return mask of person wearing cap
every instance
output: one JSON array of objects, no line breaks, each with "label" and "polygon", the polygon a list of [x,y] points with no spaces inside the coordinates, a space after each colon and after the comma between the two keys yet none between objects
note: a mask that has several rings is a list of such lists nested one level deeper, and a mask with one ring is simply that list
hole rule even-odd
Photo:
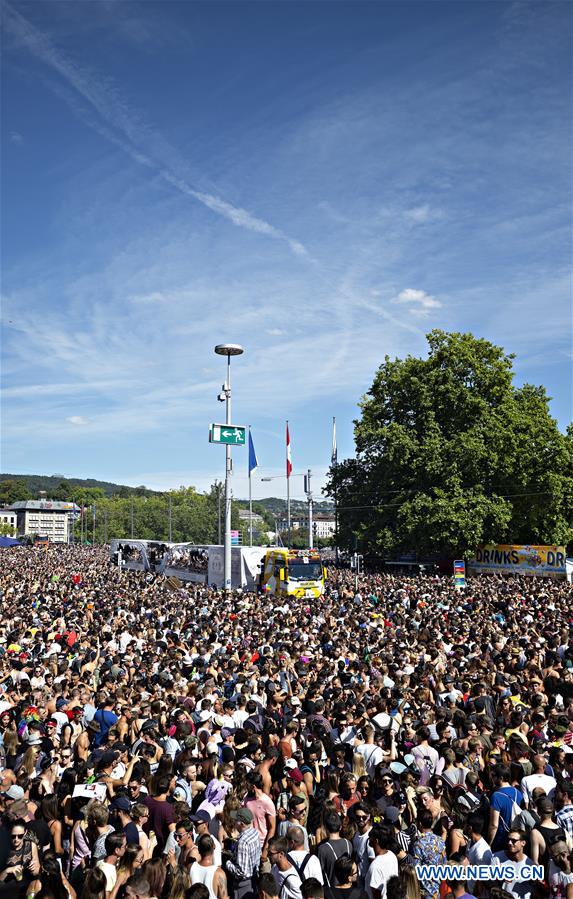
[{"label": "person wearing cap", "polygon": [[[214,846],[213,851],[213,861],[217,866],[221,866],[222,862],[222,847],[220,842],[210,831],[210,827],[213,820],[210,814],[204,809],[200,809],[193,815],[191,815],[190,819],[194,826],[195,830],[195,842],[203,835],[209,835],[212,837]],[[218,823],[215,819],[215,826]]]},{"label": "person wearing cap", "polygon": [[110,804],[110,811],[115,812],[117,816],[118,823],[116,830],[124,833],[128,844],[139,844],[139,833],[137,827],[132,818],[131,813],[132,804],[129,798],[125,794],[115,795],[113,800]]},{"label": "person wearing cap", "polygon": [[553,802],[545,796],[541,796],[536,803],[536,810],[540,820],[530,832],[530,854],[535,864],[548,865],[549,857],[549,847],[558,840],[566,840],[566,833],[555,819],[555,811]]},{"label": "person wearing cap", "polygon": [[57,721],[57,725],[56,736],[61,737],[63,728],[68,725],[69,719],[66,711],[69,705],[69,700],[63,696],[57,698],[55,705],[55,710],[51,717]]},{"label": "person wearing cap", "polygon": [[241,808],[231,812],[231,818],[235,821],[239,836],[233,856],[226,863],[226,871],[233,876],[233,899],[256,899],[257,893],[257,878],[261,861],[261,844],[259,834],[253,826],[253,816],[249,808]]}]

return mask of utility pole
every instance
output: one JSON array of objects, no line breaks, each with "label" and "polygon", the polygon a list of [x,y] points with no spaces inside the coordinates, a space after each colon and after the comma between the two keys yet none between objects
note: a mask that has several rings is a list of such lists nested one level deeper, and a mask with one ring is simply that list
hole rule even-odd
[{"label": "utility pole", "polygon": [[104,510],[104,544],[107,544],[108,540],[108,511],[106,507]]},{"label": "utility pole", "polygon": [[93,520],[92,521],[92,546],[96,545],[95,544],[96,532],[96,505],[94,502],[92,509]]},{"label": "utility pole", "polygon": [[311,486],[311,471],[309,468],[304,478],[304,490],[307,496],[308,510],[308,543],[309,549],[313,549],[313,508]]},{"label": "utility pole", "polygon": [[168,539],[171,544],[172,541],[172,498],[170,493],[168,503]]},{"label": "utility pole", "polygon": [[221,510],[221,485],[220,481],[217,485],[218,523],[218,545],[222,545],[222,533]]},{"label": "utility pole", "polygon": [[131,529],[130,527],[131,533],[131,537],[133,540],[134,536],[134,501],[132,496],[131,500],[130,511]]}]

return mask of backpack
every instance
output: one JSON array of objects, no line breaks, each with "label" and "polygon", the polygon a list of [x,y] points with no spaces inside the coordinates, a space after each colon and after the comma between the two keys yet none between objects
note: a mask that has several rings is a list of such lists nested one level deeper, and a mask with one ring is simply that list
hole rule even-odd
[{"label": "backpack", "polygon": [[451,800],[453,808],[458,811],[461,815],[466,816],[478,811],[482,804],[481,799],[470,793],[465,786],[458,784],[453,787],[450,791]]},{"label": "backpack", "polygon": [[296,862],[288,852],[287,854],[287,858],[295,869],[302,883],[304,880],[304,871],[311,857],[310,853],[306,853],[299,866]]},{"label": "backpack", "polygon": [[522,810],[517,801],[517,789],[513,787],[516,798],[512,799],[507,793],[503,794],[511,803],[511,807],[510,822],[509,826],[505,823],[504,819],[500,812],[499,819],[506,833],[510,832],[512,821],[522,813]]}]

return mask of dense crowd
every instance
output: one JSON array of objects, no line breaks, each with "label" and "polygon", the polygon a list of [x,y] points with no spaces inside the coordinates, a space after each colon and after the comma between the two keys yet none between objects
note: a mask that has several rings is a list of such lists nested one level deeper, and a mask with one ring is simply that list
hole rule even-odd
[{"label": "dense crowd", "polygon": [[[570,585],[548,579],[483,577],[457,592],[450,578],[364,575],[356,587],[353,573],[332,570],[325,596],[318,599],[284,599],[237,592],[231,598],[203,585],[177,586],[172,579],[117,570],[101,548],[55,547],[0,549],[0,896],[63,899],[419,899],[519,897],[523,899],[573,898],[573,608]],[[466,867],[499,862],[513,868],[513,878],[468,882]],[[421,864],[457,864],[456,874],[421,876]],[[542,866],[542,881],[519,873],[531,864]]]}]

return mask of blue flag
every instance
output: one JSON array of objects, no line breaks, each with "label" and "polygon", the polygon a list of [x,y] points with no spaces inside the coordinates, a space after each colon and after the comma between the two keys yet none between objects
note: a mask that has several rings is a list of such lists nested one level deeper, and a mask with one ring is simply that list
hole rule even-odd
[{"label": "blue flag", "polygon": [[250,430],[249,431],[249,474],[258,467],[258,463]]}]

